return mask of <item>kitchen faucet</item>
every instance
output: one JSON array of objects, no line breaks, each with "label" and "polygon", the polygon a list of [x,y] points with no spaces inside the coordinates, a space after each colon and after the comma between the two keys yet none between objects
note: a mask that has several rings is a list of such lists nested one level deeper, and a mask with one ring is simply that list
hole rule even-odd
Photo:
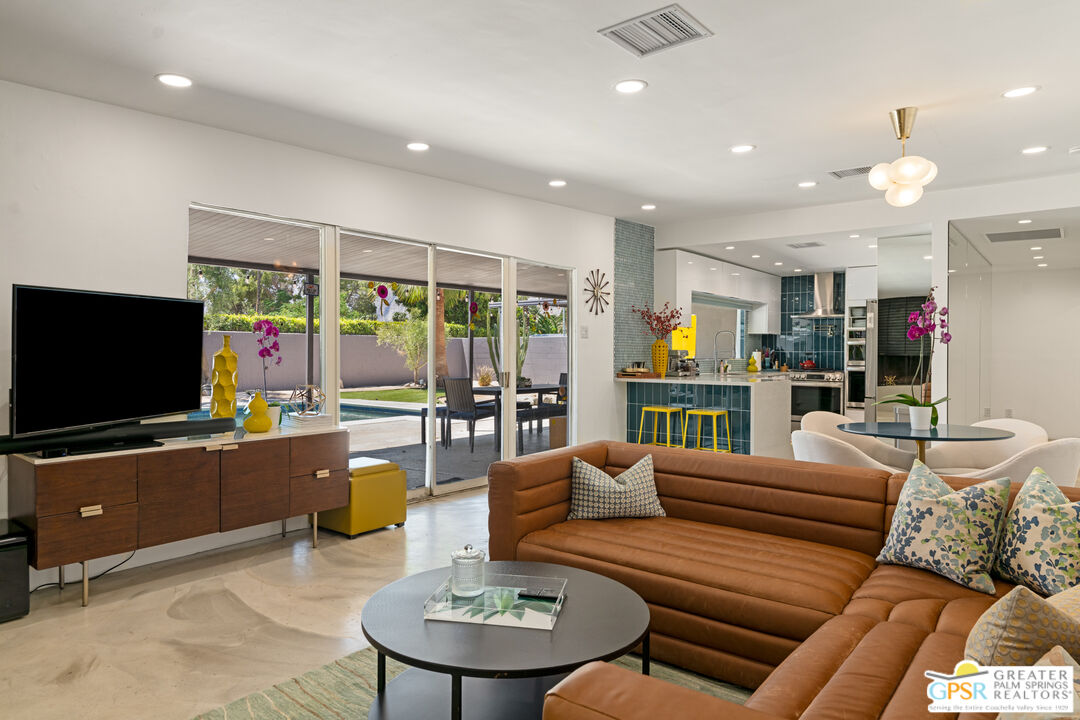
[{"label": "kitchen faucet", "polygon": [[735,332],[728,330],[719,330],[714,334],[713,343],[714,365],[713,375],[717,373],[719,364],[718,349],[717,340],[720,334],[726,333],[732,335],[732,346],[731,357],[735,356],[736,339]]}]

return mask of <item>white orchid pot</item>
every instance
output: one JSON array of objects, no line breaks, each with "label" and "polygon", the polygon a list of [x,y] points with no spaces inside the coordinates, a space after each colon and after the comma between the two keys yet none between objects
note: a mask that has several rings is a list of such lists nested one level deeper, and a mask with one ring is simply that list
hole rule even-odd
[{"label": "white orchid pot", "polygon": [[930,430],[933,407],[927,406],[909,406],[909,417],[910,425],[912,430]]}]

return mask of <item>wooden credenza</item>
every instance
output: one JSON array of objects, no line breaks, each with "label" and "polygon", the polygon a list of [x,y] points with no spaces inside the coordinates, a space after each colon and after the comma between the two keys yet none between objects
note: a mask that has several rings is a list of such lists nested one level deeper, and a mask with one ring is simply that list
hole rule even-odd
[{"label": "wooden credenza", "polygon": [[31,529],[30,562],[38,570],[76,563],[83,563],[83,603],[88,602],[88,561],[92,559],[337,508],[348,504],[348,431],[341,427],[320,431],[276,430],[263,435],[248,435],[239,440],[170,441],[161,447],[46,460],[24,455],[9,456],[9,514]]}]

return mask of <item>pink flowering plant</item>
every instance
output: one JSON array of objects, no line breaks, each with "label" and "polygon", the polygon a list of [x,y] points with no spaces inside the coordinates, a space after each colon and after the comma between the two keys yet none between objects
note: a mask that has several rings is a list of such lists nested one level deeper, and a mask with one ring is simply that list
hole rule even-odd
[{"label": "pink flowering plant", "polygon": [[263,370],[263,396],[265,399],[267,385],[266,378],[267,370],[272,366],[280,365],[282,361],[279,339],[280,331],[269,319],[254,321],[252,328],[257,337],[257,342],[259,347],[258,355],[262,362]]},{"label": "pink flowering plant", "polygon": [[[946,345],[953,339],[948,329],[949,325],[948,308],[937,304],[934,295],[936,287],[932,287],[920,308],[911,312],[908,318],[909,326],[906,335],[909,341],[919,342],[919,363],[912,379],[911,394],[896,394],[885,398],[874,404],[902,404],[915,407],[932,407],[931,420],[932,426],[936,426],[939,420],[937,405],[947,401],[947,396],[932,402],[925,401],[922,386],[930,384],[932,368],[932,359],[936,344]],[[916,394],[916,385],[920,385],[920,390]]]}]

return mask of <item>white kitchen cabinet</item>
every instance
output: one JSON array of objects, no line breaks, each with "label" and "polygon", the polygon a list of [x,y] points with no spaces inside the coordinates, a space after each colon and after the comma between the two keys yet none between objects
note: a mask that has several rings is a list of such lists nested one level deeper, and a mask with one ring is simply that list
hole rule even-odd
[{"label": "white kitchen cabinet", "polygon": [[863,266],[861,267],[850,267],[846,269],[845,278],[845,304],[849,306],[864,304],[866,300],[877,299],[877,266]]},{"label": "white kitchen cabinet", "polygon": [[781,282],[779,277],[681,250],[657,250],[654,260],[654,304],[660,308],[666,302],[682,308],[685,314],[690,312],[693,292],[704,292],[723,298],[735,299],[753,306],[747,315],[747,329],[750,334],[780,333],[780,292]]}]

